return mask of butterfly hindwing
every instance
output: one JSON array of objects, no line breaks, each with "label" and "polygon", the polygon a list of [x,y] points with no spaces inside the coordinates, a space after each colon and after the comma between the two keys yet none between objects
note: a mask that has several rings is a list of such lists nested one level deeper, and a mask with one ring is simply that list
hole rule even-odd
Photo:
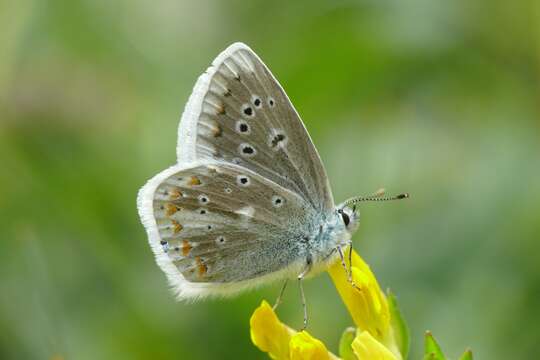
[{"label": "butterfly hindwing", "polygon": [[252,50],[244,44],[237,43],[232,45],[217,57],[205,74],[200,76],[184,112],[179,129],[178,158],[180,164],[196,160],[209,159],[234,163],[251,170],[285,188],[297,193],[322,214],[333,208],[333,200],[325,170],[318,154],[307,132],[296,111],[282,88],[264,64]]},{"label": "butterfly hindwing", "polygon": [[168,275],[172,283],[177,285],[179,293],[190,290],[193,283],[205,285],[209,284],[226,285],[267,275],[291,266],[299,257],[301,239],[307,231],[306,227],[313,215],[304,199],[293,192],[249,170],[233,164],[196,162],[190,165],[176,165],[156,176],[141,191],[139,197],[139,209],[159,263]]}]

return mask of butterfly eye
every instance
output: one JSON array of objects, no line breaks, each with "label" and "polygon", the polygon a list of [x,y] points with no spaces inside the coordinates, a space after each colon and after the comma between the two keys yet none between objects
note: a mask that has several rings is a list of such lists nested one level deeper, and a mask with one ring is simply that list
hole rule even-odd
[{"label": "butterfly eye", "polygon": [[343,221],[346,227],[347,226],[348,226],[350,222],[350,219],[349,215],[342,211],[341,214]]}]

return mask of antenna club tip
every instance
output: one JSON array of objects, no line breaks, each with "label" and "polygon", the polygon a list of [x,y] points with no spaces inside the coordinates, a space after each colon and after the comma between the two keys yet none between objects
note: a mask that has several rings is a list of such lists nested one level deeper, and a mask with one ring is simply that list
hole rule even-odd
[{"label": "antenna club tip", "polygon": [[404,199],[409,198],[409,194],[408,193],[404,193],[399,195],[398,194],[397,199]]}]

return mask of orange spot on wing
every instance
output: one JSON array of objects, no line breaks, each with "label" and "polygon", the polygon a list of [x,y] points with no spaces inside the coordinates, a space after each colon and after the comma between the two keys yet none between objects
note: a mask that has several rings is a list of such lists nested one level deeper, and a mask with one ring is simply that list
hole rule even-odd
[{"label": "orange spot on wing", "polygon": [[184,256],[188,256],[190,251],[191,251],[192,247],[188,241],[187,240],[183,240],[182,247],[182,255]]},{"label": "orange spot on wing", "polygon": [[181,209],[181,208],[174,204],[168,203],[166,206],[166,215],[169,216],[173,215],[174,214]]},{"label": "orange spot on wing", "polygon": [[183,229],[183,227],[178,221],[174,220],[172,220],[173,228],[173,230],[175,234],[179,232]]},{"label": "orange spot on wing", "polygon": [[191,176],[189,180],[188,181],[188,185],[194,186],[195,185],[201,185],[201,182],[199,178],[195,176]]},{"label": "orange spot on wing", "polygon": [[216,110],[216,112],[218,115],[222,115],[225,114],[225,109],[223,105],[219,105]]},{"label": "orange spot on wing", "polygon": [[218,125],[216,125],[216,126],[212,128],[212,133],[214,137],[219,137],[221,136],[223,131],[221,127]]},{"label": "orange spot on wing", "polygon": [[180,190],[176,188],[171,191],[170,196],[171,199],[177,199],[183,196],[183,194]]},{"label": "orange spot on wing", "polygon": [[207,271],[207,266],[205,265],[200,257],[201,256],[196,256],[195,258],[197,266],[199,276],[203,276]]}]

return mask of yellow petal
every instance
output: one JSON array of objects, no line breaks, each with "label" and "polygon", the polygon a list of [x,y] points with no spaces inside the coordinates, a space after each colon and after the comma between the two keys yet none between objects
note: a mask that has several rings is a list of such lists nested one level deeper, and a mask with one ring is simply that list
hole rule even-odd
[{"label": "yellow petal", "polygon": [[259,307],[254,312],[250,320],[250,333],[252,342],[261,350],[268,353],[272,359],[283,360],[289,359],[289,342],[293,332],[288,329],[285,325],[280,322],[273,310],[267,302],[263,301]]},{"label": "yellow petal", "polygon": [[290,352],[290,360],[325,360],[330,359],[328,351],[323,343],[319,340],[312,337],[307,331],[302,331],[292,336],[289,344]]},{"label": "yellow petal", "polygon": [[370,268],[355,251],[352,255],[352,279],[357,288],[352,287],[348,280],[347,274],[340,260],[336,261],[328,270],[331,277],[341,297],[358,328],[363,331],[367,331],[374,337],[379,340],[383,340],[389,335],[390,315],[387,300]]},{"label": "yellow petal", "polygon": [[400,360],[395,355],[366,331],[363,331],[357,335],[351,346],[352,346],[354,352],[358,359],[381,360]]}]

